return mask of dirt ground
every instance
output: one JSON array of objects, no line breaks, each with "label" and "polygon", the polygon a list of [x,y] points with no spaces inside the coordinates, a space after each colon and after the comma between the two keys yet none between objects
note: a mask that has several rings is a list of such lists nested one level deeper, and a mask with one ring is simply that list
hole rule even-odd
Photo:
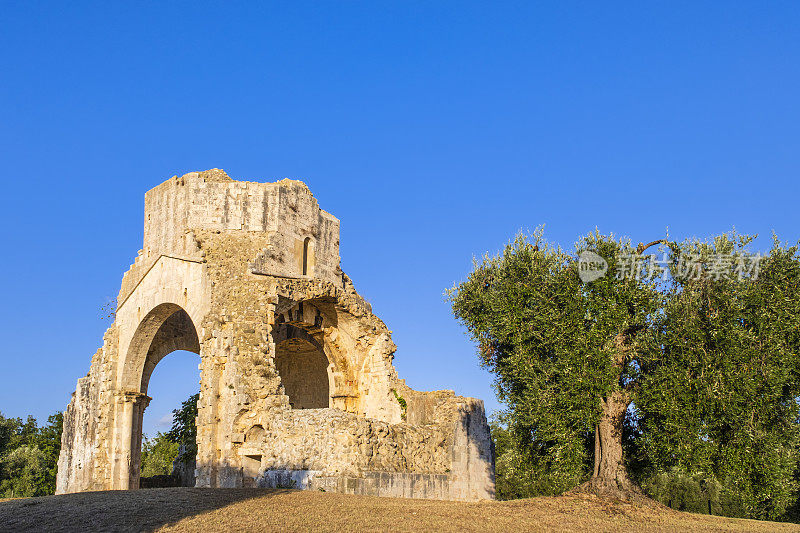
[{"label": "dirt ground", "polygon": [[98,492],[0,501],[0,531],[176,531],[180,532],[255,531],[587,531],[800,531],[799,525],[694,515],[663,508],[640,507],[618,502],[612,502],[589,495],[546,497],[508,502],[468,503],[369,497],[294,490],[165,488],[125,492]]}]

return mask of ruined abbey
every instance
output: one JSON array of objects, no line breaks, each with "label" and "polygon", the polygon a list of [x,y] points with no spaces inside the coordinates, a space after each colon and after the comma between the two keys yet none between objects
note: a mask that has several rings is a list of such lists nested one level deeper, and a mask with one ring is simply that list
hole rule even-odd
[{"label": "ruined abbey", "polygon": [[493,452],[482,401],[445,391],[417,392],[398,377],[392,363],[395,348],[389,331],[339,267],[339,220],[321,209],[305,184],[292,180],[264,183],[235,181],[217,169],[171,178],[145,194],[144,246],[122,280],[115,317],[65,413],[61,453],[58,466],[57,493],[139,488],[143,412],[148,407],[148,380],[160,360],[177,349],[200,354],[200,394],[198,403],[195,483],[197,487],[285,486],[360,494],[462,500],[488,499],[494,496]]}]

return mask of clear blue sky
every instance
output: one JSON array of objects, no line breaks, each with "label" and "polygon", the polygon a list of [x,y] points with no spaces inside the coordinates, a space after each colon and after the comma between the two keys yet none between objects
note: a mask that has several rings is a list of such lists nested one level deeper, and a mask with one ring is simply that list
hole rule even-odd
[{"label": "clear blue sky", "polygon": [[[141,246],[144,192],[172,175],[219,166],[239,180],[303,179],[324,208],[341,219],[341,265],[394,333],[397,369],[417,389],[449,388],[485,400],[490,411],[498,408],[489,374],[479,368],[474,348],[451,314],[442,292],[467,274],[474,256],[496,251],[519,230],[546,224],[548,238],[568,246],[594,227],[645,242],[662,236],[668,226],[673,237],[704,236],[731,229],[763,235],[758,245],[766,248],[771,230],[790,242],[800,238],[797,179],[800,175],[800,4],[793,2],[563,2],[475,3],[457,2],[176,3],[172,2],[3,2],[0,6],[0,151],[3,193],[0,275],[0,409],[6,416],[44,416],[64,408],[78,378],[85,374],[106,326],[98,309],[118,291],[121,277]],[[175,353],[160,364],[153,378],[147,432],[197,386],[197,356]]]}]

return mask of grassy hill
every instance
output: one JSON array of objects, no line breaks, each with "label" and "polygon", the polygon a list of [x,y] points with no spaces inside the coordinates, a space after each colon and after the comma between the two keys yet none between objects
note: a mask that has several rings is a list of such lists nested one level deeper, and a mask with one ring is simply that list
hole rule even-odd
[{"label": "grassy hill", "polygon": [[0,501],[0,531],[200,531],[206,533],[219,531],[587,531],[800,531],[799,525],[706,516],[603,500],[591,495],[575,495],[500,502],[467,503],[368,497],[304,491],[255,489],[202,489],[171,488],[121,492],[98,492]]}]

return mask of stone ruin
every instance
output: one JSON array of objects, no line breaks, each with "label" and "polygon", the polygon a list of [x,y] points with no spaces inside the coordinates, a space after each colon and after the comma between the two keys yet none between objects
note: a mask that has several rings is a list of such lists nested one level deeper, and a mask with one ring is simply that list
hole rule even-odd
[{"label": "stone ruin", "polygon": [[80,379],[65,414],[56,493],[139,488],[143,412],[148,404],[148,380],[159,361],[175,349],[200,354],[200,392],[198,404],[195,485],[199,487],[287,487],[373,495],[460,500],[494,498],[493,448],[481,400],[456,396],[452,391],[417,392],[400,380],[391,362],[396,349],[387,326],[377,317],[339,266],[339,220],[321,209],[304,182],[285,179],[274,183],[236,182],[218,168],[171,178],[145,194],[144,247],[123,277],[114,322],[104,335],[104,344],[93,357],[88,375]]}]

